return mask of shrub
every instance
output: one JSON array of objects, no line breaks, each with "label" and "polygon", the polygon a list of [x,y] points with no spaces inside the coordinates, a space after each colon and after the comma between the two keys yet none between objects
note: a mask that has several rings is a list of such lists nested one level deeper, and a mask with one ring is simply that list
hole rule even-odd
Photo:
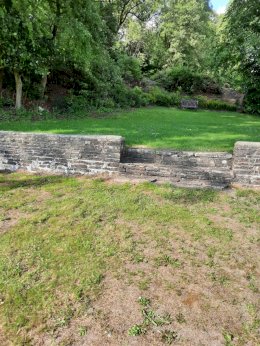
[{"label": "shrub", "polygon": [[136,107],[138,107],[147,106],[149,102],[146,92],[145,94],[141,88],[136,86],[132,89],[129,90],[131,90],[129,93],[131,97],[131,106]]},{"label": "shrub", "polygon": [[154,87],[150,89],[150,90],[147,94],[149,101],[150,104],[154,104],[154,105],[170,107],[171,106],[178,106],[180,102],[180,95],[178,92],[174,93],[171,93],[161,88],[157,87]]},{"label": "shrub", "polygon": [[160,72],[154,76],[155,79],[160,85],[162,87],[169,91],[175,91],[181,89],[184,93],[205,92],[219,94],[221,93],[221,89],[219,85],[211,77],[193,71],[185,67],[174,67]]},{"label": "shrub", "polygon": [[116,106],[119,107],[137,107],[146,106],[149,102],[149,100],[146,93],[144,93],[142,89],[138,87],[131,88],[123,84],[118,84],[112,89],[111,96],[115,102]]},{"label": "shrub", "polygon": [[89,109],[89,104],[87,98],[83,95],[72,95],[68,97],[67,96],[64,100],[66,105],[66,111],[67,111],[72,114],[75,114],[79,112],[86,111]]},{"label": "shrub", "polygon": [[249,113],[253,114],[260,115],[260,96],[259,98],[260,92],[260,86],[258,85],[254,85],[256,86],[251,86],[247,91],[244,100],[244,110]]},{"label": "shrub", "polygon": [[122,54],[119,58],[117,62],[122,72],[122,76],[125,82],[130,85],[134,85],[140,82],[142,78],[142,75],[140,63],[138,59],[127,55],[126,54]]},{"label": "shrub", "polygon": [[207,98],[202,96],[199,96],[195,98],[199,101],[199,108],[201,108],[213,110],[218,110],[233,111],[237,111],[237,107],[236,105],[232,105],[228,103],[224,102],[220,100],[216,100],[208,99]]},{"label": "shrub", "polygon": [[12,98],[8,97],[0,97],[0,108],[7,107],[13,107],[14,105],[14,100]]}]

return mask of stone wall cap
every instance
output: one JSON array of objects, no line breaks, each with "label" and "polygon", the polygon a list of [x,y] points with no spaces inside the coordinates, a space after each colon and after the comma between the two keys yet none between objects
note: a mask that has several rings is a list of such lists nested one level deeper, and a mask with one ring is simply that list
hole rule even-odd
[{"label": "stone wall cap", "polygon": [[5,134],[25,135],[42,135],[50,137],[60,137],[67,138],[71,137],[75,138],[92,139],[112,140],[115,140],[124,141],[124,139],[122,136],[112,135],[90,135],[70,134],[60,134],[41,132],[30,132],[12,131],[0,131],[0,135]]},{"label": "stone wall cap", "polygon": [[228,158],[232,158],[232,153],[226,152],[221,152],[203,151],[205,152],[199,151],[193,151],[173,149],[168,148],[168,149],[149,148],[141,147],[131,147],[127,148],[128,151],[144,153],[160,154],[165,155],[172,155],[177,154],[181,155],[181,154],[185,155],[198,157],[201,156],[217,158],[218,157],[222,158],[224,156]]},{"label": "stone wall cap", "polygon": [[260,142],[243,141],[242,141],[239,141],[235,143],[235,147],[240,146],[245,146],[256,147],[260,147]]}]

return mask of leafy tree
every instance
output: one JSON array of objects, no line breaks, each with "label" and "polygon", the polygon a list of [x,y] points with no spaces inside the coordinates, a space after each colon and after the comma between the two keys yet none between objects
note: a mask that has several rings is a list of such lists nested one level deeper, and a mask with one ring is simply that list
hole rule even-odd
[{"label": "leafy tree", "polygon": [[110,20],[113,20],[113,16],[116,23],[115,27],[115,32],[118,33],[123,27],[126,23],[129,17],[134,18],[142,22],[148,21],[155,8],[159,0],[107,0],[106,2],[112,10]]},{"label": "leafy tree", "polygon": [[193,68],[199,68],[203,65],[208,43],[209,42],[208,37],[214,35],[214,32],[210,24],[210,17],[212,13],[209,8],[207,1],[203,0],[175,0],[173,1],[166,1],[162,11],[160,27],[160,36],[164,43],[164,48],[166,51],[166,64],[169,66],[174,64],[177,65],[189,66]]},{"label": "leafy tree", "polygon": [[0,11],[1,30],[0,37],[1,65],[14,73],[16,88],[16,107],[18,110],[21,106],[22,98],[22,89],[23,85],[22,76],[30,71],[40,71],[42,67],[42,48],[36,38],[43,36],[43,27],[39,25],[38,19],[35,13],[37,13],[37,3],[32,1],[20,0],[2,0]]},{"label": "leafy tree", "polygon": [[213,45],[216,27],[216,17],[209,5],[209,1],[205,0],[176,0],[172,1],[164,0],[159,0],[154,7],[149,20],[144,22],[137,21],[134,17],[129,19],[124,38],[123,45],[129,54],[136,56],[143,62],[143,69],[155,71],[166,67],[177,66],[185,66],[196,70],[211,71],[212,59],[213,54],[209,54],[213,49]]},{"label": "leafy tree", "polygon": [[245,106],[247,111],[260,114],[260,41],[260,8],[254,0],[233,0],[230,4],[226,15],[224,19],[223,40],[222,44],[227,48],[223,59],[223,63],[226,67],[238,72],[243,78],[243,82],[246,95],[245,98]]},{"label": "leafy tree", "polygon": [[14,73],[16,84],[16,108],[19,109],[22,104],[22,96],[23,78],[31,74],[42,76],[42,91],[44,92],[47,80],[47,75],[50,70],[64,68],[69,65],[85,74],[91,74],[97,61],[103,59],[104,63],[109,60],[106,50],[106,35],[107,29],[106,25],[102,19],[99,4],[90,0],[1,0],[0,15],[1,26],[0,39],[0,67],[6,68]]}]

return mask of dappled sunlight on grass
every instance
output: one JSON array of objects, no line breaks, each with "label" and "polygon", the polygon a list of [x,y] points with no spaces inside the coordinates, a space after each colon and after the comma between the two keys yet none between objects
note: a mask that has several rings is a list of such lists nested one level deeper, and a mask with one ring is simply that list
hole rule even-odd
[{"label": "dappled sunlight on grass", "polygon": [[192,112],[171,108],[162,108],[161,107],[140,109],[130,112],[123,112],[116,115],[107,115],[101,118],[91,118],[90,116],[81,119],[61,120],[50,120],[34,122],[25,121],[15,122],[0,122],[0,130],[30,131],[66,134],[81,134],[120,135],[126,138],[126,145],[135,146],[140,146],[158,148],[172,148],[188,150],[219,151],[232,151],[235,142],[239,140],[254,141],[260,141],[260,118],[244,114],[223,112],[201,111]]}]

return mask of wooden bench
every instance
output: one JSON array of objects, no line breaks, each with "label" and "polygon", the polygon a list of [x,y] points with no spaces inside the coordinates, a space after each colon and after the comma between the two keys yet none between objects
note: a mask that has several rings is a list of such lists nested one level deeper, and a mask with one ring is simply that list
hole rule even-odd
[{"label": "wooden bench", "polygon": [[198,101],[193,99],[182,99],[181,102],[181,108],[184,109],[198,109]]}]

